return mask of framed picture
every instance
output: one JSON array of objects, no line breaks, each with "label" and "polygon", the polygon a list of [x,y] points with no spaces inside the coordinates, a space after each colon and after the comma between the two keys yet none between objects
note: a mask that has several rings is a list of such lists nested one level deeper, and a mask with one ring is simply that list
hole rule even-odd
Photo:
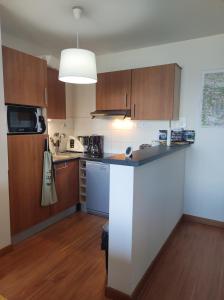
[{"label": "framed picture", "polygon": [[203,74],[203,82],[202,101],[201,124],[204,127],[214,127],[219,126],[224,127],[224,70],[216,70],[218,71],[207,72]]}]

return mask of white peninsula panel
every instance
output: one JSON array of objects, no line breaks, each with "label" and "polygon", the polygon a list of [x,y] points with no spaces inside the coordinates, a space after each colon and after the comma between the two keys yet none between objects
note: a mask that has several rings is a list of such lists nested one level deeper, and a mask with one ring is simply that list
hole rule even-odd
[{"label": "white peninsula panel", "polygon": [[183,149],[137,167],[112,164],[110,167],[110,210],[109,233],[109,257],[108,280],[108,287],[118,290],[128,295],[131,295],[148,268],[181,217],[183,213],[184,189],[185,159],[185,150]]}]

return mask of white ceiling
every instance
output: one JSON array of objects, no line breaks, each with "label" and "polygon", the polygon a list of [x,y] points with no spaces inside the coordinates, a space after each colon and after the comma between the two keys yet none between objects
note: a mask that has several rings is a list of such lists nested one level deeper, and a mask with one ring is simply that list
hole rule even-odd
[{"label": "white ceiling", "polygon": [[[61,49],[75,46],[75,34],[78,27],[80,34],[80,47],[91,49],[99,54],[143,47],[184,40],[217,34],[224,33],[224,0],[78,0],[0,0],[2,27],[3,32],[40,45],[51,50],[54,54],[58,53]],[[82,18],[78,23],[74,20],[71,8],[76,5],[84,7],[84,14]]]}]

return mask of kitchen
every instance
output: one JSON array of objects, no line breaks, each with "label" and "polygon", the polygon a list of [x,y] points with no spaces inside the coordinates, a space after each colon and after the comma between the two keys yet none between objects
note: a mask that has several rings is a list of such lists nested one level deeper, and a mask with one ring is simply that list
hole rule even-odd
[{"label": "kitchen", "polygon": [[[63,86],[65,97],[61,97],[62,83],[57,80],[57,71],[60,61],[53,56],[44,56],[47,52],[40,51],[31,44],[13,39],[10,34],[2,32],[3,45],[26,55],[38,56],[49,72],[47,84],[54,81],[53,98],[48,93],[48,106],[43,112],[49,136],[54,139],[61,138],[59,150],[63,152],[69,148],[69,137],[91,136],[96,134],[104,137],[104,151],[108,156],[97,160],[111,166],[110,173],[110,233],[108,283],[107,293],[120,292],[126,296],[131,294],[145,272],[152,257],[156,255],[177,222],[180,214],[195,216],[215,222],[221,226],[223,221],[222,180],[220,167],[215,156],[210,154],[214,152],[213,145],[218,159],[222,152],[222,142],[216,145],[216,139],[220,134],[220,128],[201,128],[200,123],[200,97],[202,82],[202,73],[206,70],[220,70],[223,66],[222,56],[223,42],[223,35],[208,37],[133,50],[129,50],[122,52],[97,55],[98,85],[75,85],[67,84]],[[47,135],[47,131],[42,135],[37,135],[29,141],[29,135],[9,135],[9,179],[18,182],[13,184],[14,193],[10,192],[10,198],[15,196],[15,212],[20,215],[11,228],[15,248],[29,241],[29,237],[47,227],[53,231],[50,225],[66,218],[71,222],[71,216],[79,209],[86,210],[85,203],[82,198],[82,205],[77,205],[80,201],[80,172],[83,167],[80,163],[86,154],[78,154],[80,159],[68,159],[68,153],[59,153],[50,140],[49,145],[54,155],[55,180],[58,197],[58,202],[45,208],[40,208],[40,200],[32,207],[21,207],[16,198],[29,199],[25,182],[29,182],[29,187],[33,187],[33,198],[41,199],[43,152]],[[140,83],[134,73],[143,68],[156,69],[156,66],[177,66],[181,66],[180,103],[179,117],[174,118],[161,116],[155,118],[147,117],[147,106],[143,112],[136,110],[135,113],[143,115],[134,118],[133,89]],[[161,232],[155,227],[157,233],[151,232],[156,237],[162,237],[149,257],[144,253],[144,262],[138,262],[138,257],[143,249],[138,249],[137,240],[147,236],[140,234],[136,236],[136,232],[145,232],[139,223],[137,215],[141,214],[146,226],[151,227],[158,223],[148,224],[145,215],[135,205],[135,197],[143,200],[141,206],[146,212],[152,209],[145,205],[144,194],[135,195],[139,185],[138,177],[145,178],[144,174],[146,166],[151,167],[147,171],[148,177],[152,169],[167,193],[159,197],[163,202],[165,197],[171,201],[171,185],[178,201],[169,206],[181,210],[173,217],[167,233]],[[131,159],[125,159],[124,153],[129,145],[136,151],[143,144],[157,145],[159,130],[169,129],[169,119],[173,120],[171,124],[172,128],[184,128],[196,131],[195,144],[174,153],[170,153],[139,166],[134,165],[136,159],[135,152]],[[125,85],[128,86],[119,98],[122,104],[119,108],[116,101],[107,101],[105,105],[99,97],[99,91],[102,73],[117,77],[124,72]],[[113,104],[108,110],[125,110],[130,103],[131,118],[105,116],[92,118],[96,110],[101,111],[106,109],[102,106]],[[100,236],[107,219],[100,217],[98,228],[98,252],[92,251],[101,257],[102,271],[100,282],[105,278],[104,254],[100,249]],[[6,237],[1,248],[11,244],[7,215],[7,202],[1,206],[4,214],[1,218],[5,229],[2,235]],[[173,171],[180,172],[176,186],[167,173],[171,161],[174,166]],[[1,105],[2,126],[5,130],[6,110],[5,105]],[[151,158],[159,153],[152,153],[158,145],[147,150]],[[7,199],[7,190],[1,191],[2,198]],[[91,233],[84,233],[81,226],[76,223],[81,233],[87,236]],[[125,263],[134,254],[131,265]],[[151,190],[157,186],[158,182],[152,182]],[[132,274],[132,283],[128,282],[128,274]],[[148,98],[149,93],[146,87],[144,99]],[[44,83],[41,98],[46,94]],[[165,221],[165,217],[158,214],[157,218]],[[211,58],[210,53],[212,46],[215,52]],[[161,113],[161,103],[159,103],[157,112]],[[4,47],[3,49],[3,74],[4,72]],[[0,295],[7,296],[1,288]],[[16,90],[9,87],[9,94]],[[7,99],[7,87],[5,87],[5,99]],[[144,185],[140,191],[150,188]],[[32,149],[30,158],[27,149]],[[134,164],[126,166],[120,161],[127,163]],[[123,189],[119,182],[125,182]],[[118,194],[112,194],[112,187]],[[13,68],[16,64],[10,59]],[[145,246],[145,250],[150,251],[145,244],[141,241]],[[67,299],[71,298],[72,293],[68,294]],[[122,275],[115,278],[119,271]],[[43,232],[50,240],[50,235]],[[3,162],[4,170],[8,168]],[[122,198],[123,204],[117,202]],[[140,97],[136,97],[136,105]],[[122,219],[128,221],[124,225]],[[1,135],[1,141],[6,140]],[[163,165],[168,166],[163,171]],[[157,174],[157,169],[163,173]],[[29,209],[29,214],[23,214]],[[160,210],[163,205],[159,202]],[[84,293],[80,298],[85,299]],[[136,77],[136,84],[132,81]],[[116,88],[112,88],[115,95]],[[12,104],[19,104],[14,100]],[[30,171],[24,173],[25,168]],[[166,211],[170,213],[168,205]],[[117,231],[118,226],[123,229]],[[120,269],[118,265],[124,263]],[[162,297],[153,299],[167,299]],[[153,88],[157,86],[154,81]],[[171,214],[166,216],[171,219]],[[21,95],[17,91],[16,96]],[[133,186],[135,191],[131,193]],[[30,97],[25,101],[30,101]]]}]

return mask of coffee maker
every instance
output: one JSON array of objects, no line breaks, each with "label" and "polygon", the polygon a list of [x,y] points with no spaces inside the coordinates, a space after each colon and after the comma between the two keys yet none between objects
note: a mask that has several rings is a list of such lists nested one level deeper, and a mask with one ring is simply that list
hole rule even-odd
[{"label": "coffee maker", "polygon": [[101,157],[103,155],[104,151],[104,137],[100,135],[93,135],[89,137],[89,145],[88,152],[91,156],[96,157]]},{"label": "coffee maker", "polygon": [[83,148],[83,152],[89,152],[90,138],[90,136],[78,136],[78,139],[81,144],[82,144]]}]

